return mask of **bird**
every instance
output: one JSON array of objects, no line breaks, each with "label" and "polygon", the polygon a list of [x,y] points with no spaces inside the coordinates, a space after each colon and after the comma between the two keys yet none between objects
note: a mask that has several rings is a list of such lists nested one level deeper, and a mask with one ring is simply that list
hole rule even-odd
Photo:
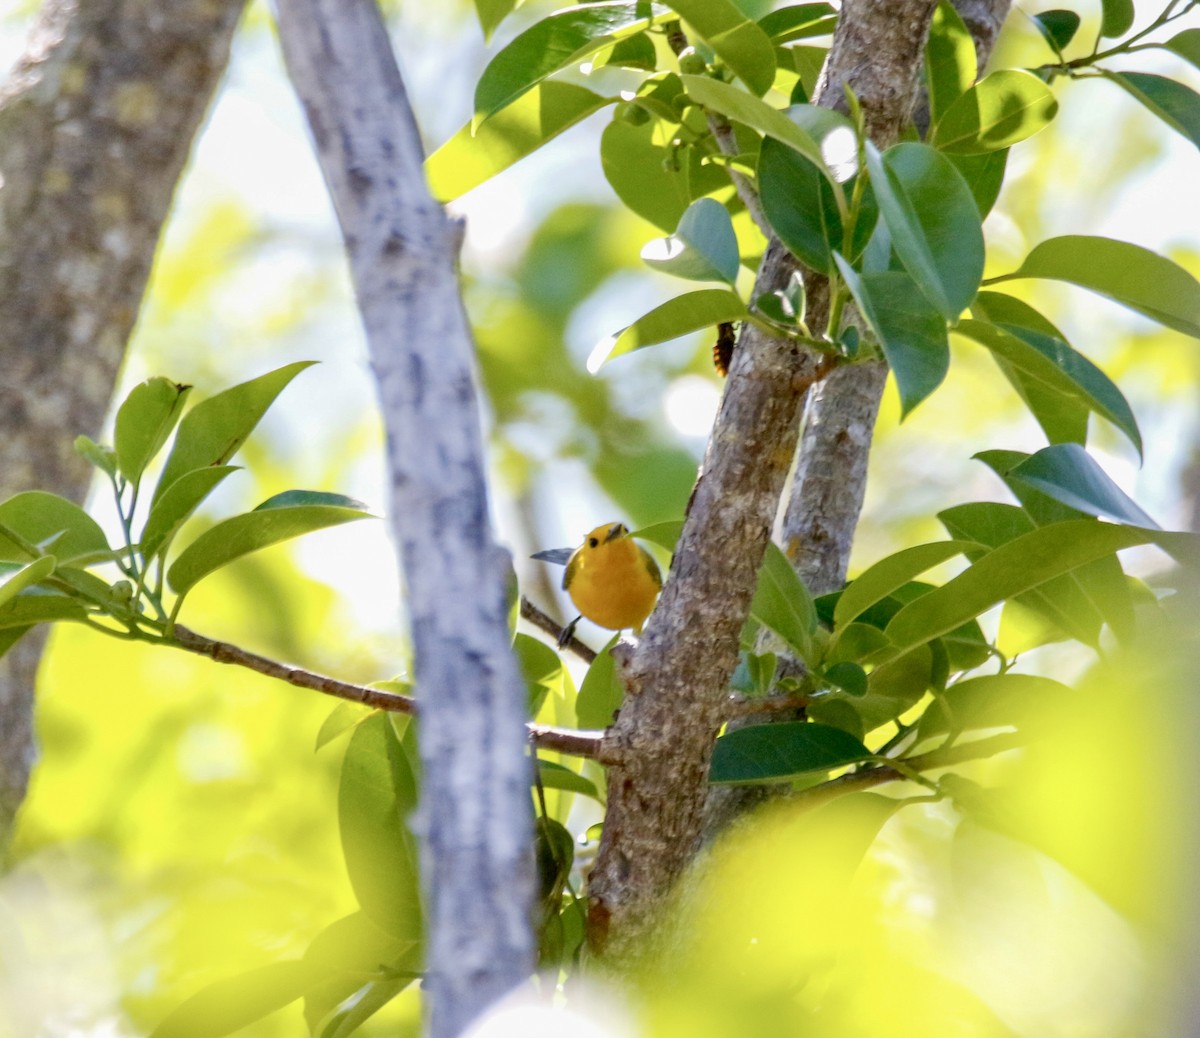
[{"label": "bird", "polygon": [[662,584],[661,572],[653,557],[633,539],[627,527],[618,521],[598,526],[589,532],[576,549],[551,549],[534,554],[532,558],[566,565],[562,586],[581,615],[565,627],[559,638],[560,648],[569,641],[580,618],[585,618],[601,627],[613,630],[631,629],[639,635],[645,621],[653,609]]}]

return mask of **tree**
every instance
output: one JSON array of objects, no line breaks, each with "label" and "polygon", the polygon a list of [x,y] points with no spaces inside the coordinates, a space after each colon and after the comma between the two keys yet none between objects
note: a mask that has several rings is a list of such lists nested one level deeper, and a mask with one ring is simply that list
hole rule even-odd
[{"label": "tree", "polygon": [[[548,790],[597,791],[592,779],[551,761],[539,765],[537,843],[542,876],[542,956],[548,964],[572,964],[582,938],[618,973],[676,968],[702,998],[707,966],[677,947],[705,946],[706,892],[738,872],[736,839],[696,864],[700,848],[754,801],[724,788],[750,786],[798,804],[832,803],[804,816],[789,864],[813,848],[824,888],[855,867],[886,821],[910,804],[949,800],[971,823],[1029,836],[1005,817],[1011,805],[950,768],[1017,749],[1036,761],[1052,727],[1029,700],[1070,701],[1065,684],[1017,669],[1015,652],[977,619],[1003,602],[1011,643],[1028,648],[1068,639],[1109,657],[1109,639],[1132,646],[1163,610],[1131,589],[1115,553],[1149,543],[1191,566],[1193,540],[1160,530],[1085,450],[1090,414],[1100,415],[1141,452],[1139,425],[1119,389],[1031,304],[992,287],[1010,280],[1060,280],[1090,289],[1178,332],[1200,334],[1200,285],[1177,263],[1140,247],[1095,236],[1052,237],[985,284],[983,223],[1005,179],[1007,152],[1053,122],[1055,77],[1102,74],[1194,142],[1195,93],[1169,77],[1108,70],[1111,59],[1150,44],[1194,60],[1193,30],[1153,36],[1189,9],[1172,3],[1148,30],[1133,31],[1131,6],[1107,4],[1092,48],[1064,57],[1082,22],[1065,11],[1037,19],[1051,56],[1036,72],[1004,67],[975,82],[1004,9],[903,4],[796,5],[757,18],[711,0],[700,5],[589,5],[549,14],[503,47],[480,76],[474,121],[428,160],[430,183],[443,200],[477,184],[595,110],[614,106],[601,148],[608,177],[625,204],[669,235],[644,253],[663,272],[716,284],[660,305],[615,338],[614,355],[718,323],[742,322],[717,423],[682,525],[642,531],[674,551],[670,580],[642,638],[594,659],[577,710],[603,730],[574,732],[531,723],[533,744],[604,764],[608,811],[584,896],[571,883],[571,835],[546,807]],[[184,417],[141,532],[132,517],[141,473],[180,419],[183,392],[163,379],[139,386],[117,412],[115,454],[86,440],[81,449],[112,479],[128,544],[114,553],[80,513],[29,496],[0,509],[13,556],[5,606],[12,631],[49,619],[115,622],[123,635],[170,644],[402,715],[421,708],[422,822],[433,1034],[454,1034],[531,966],[520,849],[526,844],[517,678],[503,643],[502,574],[488,530],[462,316],[452,289],[453,234],[415,182],[416,131],[373,4],[296,3],[281,9],[283,43],[340,215],[392,437],[393,511],[413,599],[416,703],[401,690],[374,690],[283,667],[179,626],[179,604],[198,581],[248,550],[362,514],[344,497],[287,493],[198,537],[164,565],[171,537],[298,366],[232,388]],[[304,994],[315,1031],[346,1034],[409,984],[421,960],[413,852],[402,822],[415,794],[412,730],[373,715],[355,728],[342,772],[344,850],[362,912],[328,929],[306,957],[199,994],[160,1029],[223,1032]],[[984,347],[1030,409],[1050,446],[982,455],[1020,505],[967,502],[938,515],[951,538],[905,547],[845,581],[873,424],[889,369],[906,415],[936,392],[950,365],[950,331]],[[634,69],[640,83],[618,100],[552,77],[583,62]],[[543,645],[516,635],[534,712],[564,670]],[[815,385],[784,525],[785,553],[768,545],[807,397]],[[78,567],[115,560],[129,583],[101,592]],[[956,557],[967,565],[937,586],[916,579]],[[1101,889],[1077,850],[1043,843]],[[835,30],[824,68],[806,42]],[[466,634],[456,612],[477,599]],[[485,29],[507,11],[481,7]],[[752,291],[739,270],[758,267]],[[162,569],[177,600],[163,599]]]}]

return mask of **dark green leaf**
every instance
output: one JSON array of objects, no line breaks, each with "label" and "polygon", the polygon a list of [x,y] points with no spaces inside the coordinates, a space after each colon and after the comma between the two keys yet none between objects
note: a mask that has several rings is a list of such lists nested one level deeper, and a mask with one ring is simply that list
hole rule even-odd
[{"label": "dark green leaf", "polygon": [[1062,52],[1070,43],[1075,36],[1081,24],[1080,16],[1074,11],[1063,9],[1055,9],[1034,14],[1034,21],[1043,36],[1058,56],[1062,58]]},{"label": "dark green leaf", "polygon": [[746,314],[746,306],[735,292],[724,289],[701,289],[676,297],[650,311],[616,335],[598,344],[589,358],[587,368],[594,373],[605,362],[643,347],[660,343],[706,328],[715,328],[719,323],[741,320]]},{"label": "dark green leaf", "polygon": [[761,96],[770,88],[774,80],[775,66],[774,49],[766,33],[754,22],[749,20],[733,0],[671,0],[670,5],[754,93]]},{"label": "dark green leaf", "polygon": [[151,1038],[217,1038],[234,1033],[300,998],[320,976],[312,966],[299,959],[275,963],[208,985],[171,1012],[152,1032]]},{"label": "dark green leaf", "polygon": [[860,741],[841,729],[808,722],[787,722],[743,727],[729,732],[717,740],[713,753],[709,781],[714,784],[747,784],[785,781],[808,772],[823,771],[870,759],[871,753]]},{"label": "dark green leaf", "polygon": [[1008,155],[1007,149],[978,155],[953,155],[949,156],[952,163],[962,176],[974,198],[981,220],[989,214],[999,195],[1005,177]]},{"label": "dark green leaf", "polygon": [[[30,544],[56,556],[62,563],[94,555],[110,555],[110,549],[103,530],[86,512],[73,502],[57,495],[41,491],[25,491],[0,504],[0,526],[9,528]],[[0,560],[29,561],[30,555],[0,533]]]},{"label": "dark green leaf", "polygon": [[159,496],[152,506],[141,535],[139,545],[144,558],[150,560],[169,544],[178,530],[222,480],[231,473],[238,470],[237,466],[220,465],[194,470],[185,474],[178,479]]},{"label": "dark green leaf", "polygon": [[456,199],[501,172],[588,116],[614,100],[572,83],[544,82],[473,130],[471,123],[466,124],[426,159],[425,170],[430,192],[442,203]]},{"label": "dark green leaf", "polygon": [[1101,36],[1111,38],[1116,38],[1122,36],[1132,27],[1135,13],[1134,0],[1101,0],[1102,14]]},{"label": "dark green leaf", "polygon": [[614,714],[623,700],[624,690],[616,673],[615,664],[609,651],[617,640],[615,636],[603,648],[589,667],[580,688],[576,702],[576,714],[579,725],[586,729],[604,729],[612,725]]},{"label": "dark green leaf", "polygon": [[241,446],[279,394],[298,374],[315,362],[304,361],[290,364],[211,396],[194,406],[183,418],[154,494],[155,501],[181,476],[196,469],[225,464]]},{"label": "dark green leaf", "polygon": [[860,665],[850,661],[842,661],[826,668],[822,675],[824,680],[849,695],[857,698],[867,695],[868,689],[868,678],[866,672]]},{"label": "dark green leaf", "polygon": [[1007,475],[1030,485],[1069,507],[1089,515],[1106,518],[1134,526],[1158,528],[1156,523],[1115,484],[1083,448],[1075,443],[1050,446],[1042,449],[1008,471]]},{"label": "dark green leaf", "polygon": [[161,449],[178,422],[185,402],[192,387],[175,383],[163,377],[155,377],[141,383],[132,390],[118,410],[115,422],[115,447],[120,470],[132,485],[138,482],[146,466]]},{"label": "dark green leaf", "polygon": [[774,44],[782,44],[798,39],[831,33],[836,24],[836,9],[826,3],[802,3],[785,7],[771,12],[759,19],[758,24]]},{"label": "dark green leaf", "polygon": [[892,247],[924,295],[948,321],[954,321],[975,296],[983,270],[984,248],[979,212],[968,187],[949,159],[924,144],[905,142],[891,148],[882,156],[868,144],[867,161],[880,212],[891,234]]},{"label": "dark green leaf", "polygon": [[594,57],[592,63],[594,68],[607,67],[633,68],[653,72],[657,66],[657,53],[653,43],[648,34],[643,32],[619,40]]},{"label": "dark green leaf", "polygon": [[254,511],[223,520],[202,534],[183,551],[167,571],[168,583],[177,593],[183,594],[211,572],[247,554],[303,534],[353,521],[374,517],[358,509],[337,505],[268,506],[269,501]]},{"label": "dark green leaf", "polygon": [[1036,278],[1066,281],[1105,296],[1160,323],[1194,337],[1200,337],[1200,284],[1189,272],[1165,257],[1143,247],[1102,237],[1072,235],[1049,239],[1034,248],[1016,272],[992,280],[999,281],[1023,278]]},{"label": "dark green leaf", "polygon": [[341,494],[330,492],[293,489],[274,495],[257,506],[254,511],[258,512],[272,509],[289,508],[305,506],[323,506],[352,509],[365,512],[366,506],[362,502]]},{"label": "dark green leaf", "polygon": [[815,659],[814,633],[817,627],[817,616],[812,600],[802,580],[783,552],[773,543],[768,543],[750,610],[751,617],[778,635],[804,660],[810,662]]},{"label": "dark green leaf", "polygon": [[972,677],[953,685],[938,696],[921,717],[918,730],[922,738],[944,732],[1000,727],[1021,727],[1039,706],[1051,705],[1072,693],[1070,688],[1049,678],[1013,673]]},{"label": "dark green leaf", "polygon": [[355,730],[347,747],[340,779],[338,806],[342,846],[346,867],[357,901],[372,922],[386,933],[398,939],[420,941],[422,930],[417,864],[417,846],[406,822],[417,803],[417,779],[409,758],[388,717],[380,712],[364,720]]},{"label": "dark green leaf", "polygon": [[896,381],[901,401],[901,418],[905,417],[941,384],[949,368],[949,345],[945,319],[906,273],[889,271],[857,275],[841,256],[836,256],[839,269],[863,316],[876,334]]},{"label": "dark green leaf", "polygon": [[868,609],[928,570],[969,550],[983,548],[975,541],[949,540],[919,545],[901,550],[875,563],[856,578],[843,590],[835,608],[833,616],[836,629],[843,629]]},{"label": "dark green leaf", "polygon": [[1200,28],[1190,28],[1182,31],[1169,39],[1163,46],[1186,60],[1200,69]]},{"label": "dark green leaf", "polygon": [[930,113],[930,125],[936,125],[948,108],[975,82],[977,71],[977,59],[973,40],[961,17],[949,0],[940,0],[934,12],[926,47],[925,62],[925,81]]},{"label": "dark green leaf", "polygon": [[592,781],[564,766],[552,762],[539,760],[538,764],[540,780],[544,788],[548,788],[580,793],[596,800],[601,800],[596,786]]},{"label": "dark green leaf", "polygon": [[1172,129],[1200,148],[1200,94],[1189,87],[1171,78],[1139,72],[1114,72],[1107,75]]},{"label": "dark green leaf", "polygon": [[933,138],[933,145],[948,153],[971,155],[1006,149],[1036,133],[1051,121],[1057,112],[1057,100],[1043,81],[1031,73],[1021,70],[1006,69],[991,73],[956,100],[938,123]]},{"label": "dark green leaf", "polygon": [[47,555],[5,573],[0,573],[0,610],[22,591],[50,576],[56,568],[57,561],[53,556]]},{"label": "dark green leaf", "polygon": [[705,281],[722,280],[731,283],[736,279],[740,261],[737,241],[729,214],[723,205],[711,198],[702,198],[692,203],[684,213],[673,235],[646,243],[641,252],[642,261],[653,268],[680,278]]},{"label": "dark green leaf", "polygon": [[[509,105],[551,74],[581,62],[589,55],[624,37],[640,33],[654,21],[651,4],[617,0],[567,8],[548,15],[520,34],[494,56],[481,75],[475,90],[474,109],[474,124],[477,128],[485,119]],[[665,11],[659,6],[657,13]]]},{"label": "dark green leaf", "polygon": [[763,141],[758,161],[758,185],[764,214],[780,239],[796,257],[810,267],[828,276],[834,272],[832,253],[842,247],[843,228],[834,189],[825,172],[788,145],[769,137]]}]

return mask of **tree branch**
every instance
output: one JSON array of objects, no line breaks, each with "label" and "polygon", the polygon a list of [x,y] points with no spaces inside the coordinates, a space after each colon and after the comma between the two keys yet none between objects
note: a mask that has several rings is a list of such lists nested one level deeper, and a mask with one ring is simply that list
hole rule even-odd
[{"label": "tree branch", "polygon": [[481,425],[473,371],[473,347],[455,276],[460,230],[431,198],[425,183],[421,139],[375,0],[279,0],[278,20],[287,68],[308,116],[319,159],[340,222],[378,385],[387,435],[392,494],[390,513],[409,593],[416,682],[422,705],[419,734],[423,773],[418,821],[429,927],[426,981],[432,1038],[450,1038],[509,989],[527,980],[534,967],[531,763],[525,751],[525,691],[510,645],[504,593],[507,560],[490,531]]},{"label": "tree branch", "polygon": [[[0,499],[34,487],[82,501],[92,470],[75,455],[62,423],[68,415],[74,428],[96,434],[101,426],[145,287],[158,238],[193,139],[227,63],[230,43],[245,0],[157,0],[153,5],[112,0],[46,0],[23,53],[0,92],[0,384]],[[33,631],[0,660],[0,848],[24,793],[33,759],[32,690],[46,632]]]}]

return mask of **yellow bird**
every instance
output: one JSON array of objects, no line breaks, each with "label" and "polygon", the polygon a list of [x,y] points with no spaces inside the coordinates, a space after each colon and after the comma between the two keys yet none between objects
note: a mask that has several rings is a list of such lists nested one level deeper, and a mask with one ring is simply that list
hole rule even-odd
[{"label": "yellow bird", "polygon": [[[582,616],[602,627],[613,630],[631,628],[637,634],[653,609],[663,582],[659,568],[651,555],[633,540],[623,523],[608,523],[589,532],[581,545],[568,555],[562,586]],[[554,549],[538,553],[532,558],[561,563],[569,549]],[[560,644],[569,640],[579,617],[564,630]]]}]

